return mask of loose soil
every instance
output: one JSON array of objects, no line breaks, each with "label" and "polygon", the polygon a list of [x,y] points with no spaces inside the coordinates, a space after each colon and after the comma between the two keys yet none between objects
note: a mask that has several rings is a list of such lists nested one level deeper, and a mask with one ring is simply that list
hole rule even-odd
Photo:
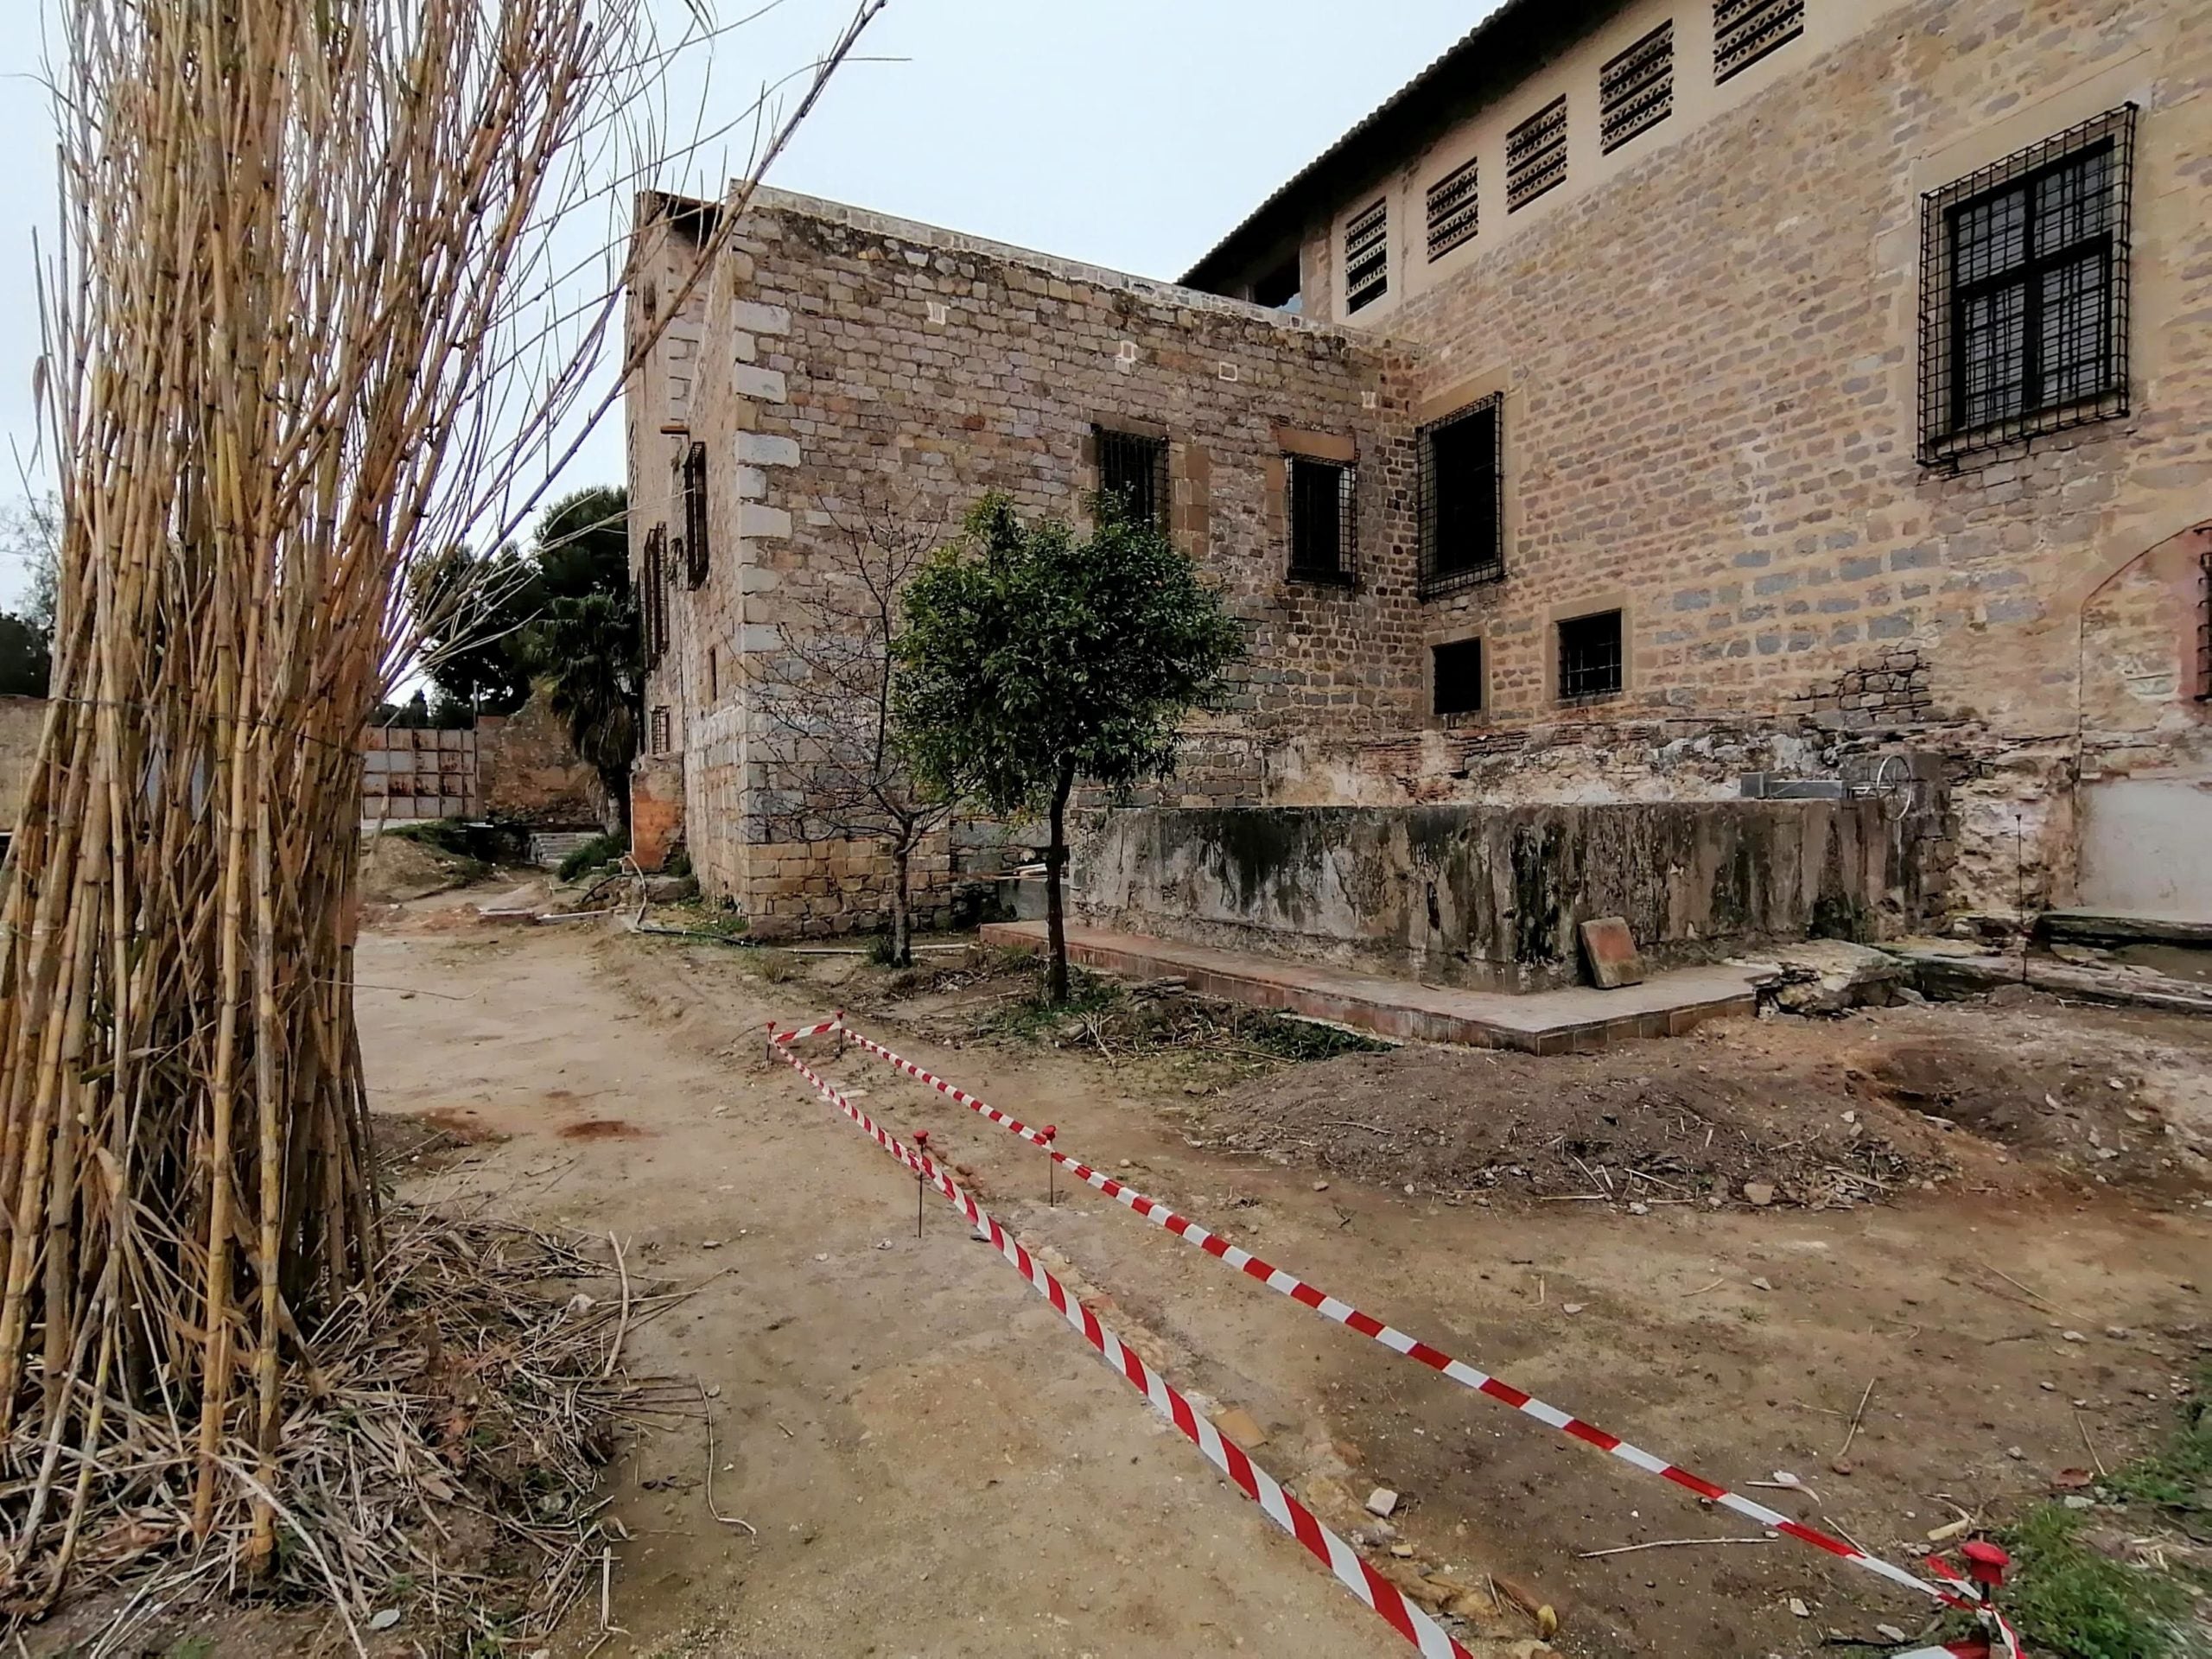
[{"label": "loose soil", "polygon": [[[506,1139],[404,1184],[410,1195],[624,1238],[634,1269],[701,1288],[632,1341],[635,1366],[696,1379],[715,1418],[635,1437],[619,1459],[610,1510],[632,1537],[613,1574],[611,1637],[581,1607],[554,1653],[763,1655],[1400,1654],[1403,1646],[1211,1472],[939,1205],[916,1237],[912,1180],[760,1052],[763,1024],[856,1007],[855,1022],[1020,1116],[1059,1125],[1061,1145],[1382,1317],[1726,1484],[1795,1473],[1803,1485],[1756,1495],[1902,1560],[1961,1510],[1993,1522],[2149,1442],[2212,1344],[2203,1294],[2212,1232],[2202,1168],[2212,1032],[2181,1019],[2027,1003],[1895,1008],[1836,1021],[1745,1020],[1570,1061],[1406,1049],[1301,1065],[1197,1039],[1123,1046],[1118,1027],[1045,1024],[1042,1042],[1007,1035],[1020,988],[1001,979],[899,981],[864,963],[570,928],[422,925],[411,914],[363,937],[361,979],[445,995],[363,996],[364,1039],[379,1113],[462,1109]],[[1255,1456],[1394,1573],[1518,1580],[1560,1610],[1566,1653],[1811,1657],[1832,1638],[1928,1627],[1913,1600],[1785,1541],[1579,1559],[1583,1552],[1657,1539],[1749,1536],[1743,1526],[1320,1320],[1084,1189],[1049,1208],[1035,1150],[856,1052],[810,1051],[896,1131],[925,1128],[988,1205],[1175,1382],[1251,1419]],[[1510,1604],[1466,1630],[1484,1659],[1519,1652],[1531,1626]],[[1387,1536],[1360,1506],[1376,1484],[1404,1495]],[[1615,1202],[1545,1202],[1593,1190],[1582,1165],[1609,1173]],[[564,1132],[608,1120],[644,1133],[598,1140]],[[1777,1188],[1770,1207],[1744,1201],[1745,1180]]]}]

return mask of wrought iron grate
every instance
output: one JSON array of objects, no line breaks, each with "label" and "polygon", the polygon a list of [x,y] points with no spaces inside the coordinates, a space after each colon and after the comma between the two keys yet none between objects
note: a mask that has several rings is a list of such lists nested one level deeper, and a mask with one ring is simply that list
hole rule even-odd
[{"label": "wrought iron grate", "polygon": [[2083,123],[1923,198],[1920,382],[1920,460],[1929,465],[1954,462],[1967,454],[2128,413],[2129,232],[2135,105],[2127,105]]},{"label": "wrought iron grate", "polygon": [[1426,194],[1427,256],[1432,262],[1477,236],[1478,226],[1478,162],[1471,159],[1429,188]]},{"label": "wrought iron grate", "polygon": [[672,715],[671,707],[664,705],[657,705],[651,711],[649,724],[649,743],[651,753],[657,757],[668,755],[672,747]]},{"label": "wrought iron grate", "polygon": [[665,588],[667,567],[666,532],[664,525],[655,524],[647,531],[640,593],[639,596],[640,628],[645,666],[649,671],[660,661],[666,645]]},{"label": "wrought iron grate", "polygon": [[1480,712],[1484,706],[1483,642],[1478,638],[1433,646],[1432,652],[1433,710],[1439,718]]},{"label": "wrought iron grate", "polygon": [[1294,580],[1349,583],[1356,571],[1356,471],[1352,466],[1293,455],[1287,459],[1287,498],[1290,537],[1289,576]]},{"label": "wrought iron grate", "polygon": [[1388,197],[1376,201],[1353,219],[1345,232],[1344,282],[1346,311],[1357,311],[1382,296],[1388,287]]},{"label": "wrought iron grate", "polygon": [[1804,26],[1804,0],[1714,0],[1714,62],[1716,81],[1724,81],[1802,34]]},{"label": "wrought iron grate", "polygon": [[1511,130],[1507,137],[1508,212],[1516,211],[1566,180],[1567,159],[1567,104],[1563,94]]},{"label": "wrought iron grate", "polygon": [[1602,149],[1609,154],[1671,114],[1674,81],[1674,28],[1670,18],[1603,66],[1600,72],[1600,121]]},{"label": "wrought iron grate", "polygon": [[684,573],[688,587],[695,590],[703,585],[709,574],[709,550],[708,525],[707,450],[704,442],[694,442],[689,448],[682,462],[681,491],[684,524]]},{"label": "wrought iron grate", "polygon": [[1094,428],[1100,493],[1132,521],[1147,524],[1164,531],[1167,528],[1166,508],[1169,499],[1167,444],[1164,439],[1114,430],[1102,426]]},{"label": "wrought iron grate", "polygon": [[1420,596],[1427,599],[1505,575],[1502,472],[1502,395],[1496,393],[1420,433]]},{"label": "wrought iron grate", "polygon": [[2199,700],[2212,701],[2212,550],[2208,550],[2200,556],[2203,586],[2199,605],[2197,696]]},{"label": "wrought iron grate", "polygon": [[1557,625],[1559,696],[1561,702],[1586,701],[1617,695],[1623,690],[1623,613],[1617,609],[1561,620]]}]

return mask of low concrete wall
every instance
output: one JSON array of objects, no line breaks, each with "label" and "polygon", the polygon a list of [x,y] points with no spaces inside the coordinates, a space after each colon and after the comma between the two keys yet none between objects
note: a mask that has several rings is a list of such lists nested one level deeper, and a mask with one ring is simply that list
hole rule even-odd
[{"label": "low concrete wall", "polygon": [[1533,990],[1576,982],[1581,976],[1577,923],[1597,916],[1624,916],[1647,957],[1662,963],[1703,959],[1813,932],[1862,937],[1898,930],[1910,916],[1912,888],[1899,835],[1878,800],[1669,802],[1509,807],[1147,809],[1103,813],[1078,848],[1074,878],[1077,912],[1096,925],[1196,943],[1342,962],[1476,988]]}]

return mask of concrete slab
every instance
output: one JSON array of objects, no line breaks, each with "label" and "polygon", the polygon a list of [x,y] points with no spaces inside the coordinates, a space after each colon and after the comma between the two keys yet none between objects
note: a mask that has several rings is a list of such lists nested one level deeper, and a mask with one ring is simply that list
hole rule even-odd
[{"label": "concrete slab", "polygon": [[2044,938],[2056,941],[2109,946],[2145,943],[2212,948],[2212,920],[2156,912],[2088,908],[2073,908],[2044,912],[2037,919],[2037,928]]},{"label": "concrete slab", "polygon": [[[1757,984],[1774,970],[1754,965],[1711,965],[1658,973],[1638,985],[1610,991],[1578,988],[1516,995],[1441,987],[1313,963],[1227,950],[1072,925],[1066,930],[1071,962],[1127,978],[1181,977],[1197,993],[1266,1008],[1324,1019],[1390,1037],[1548,1054],[1594,1051],[1631,1039],[1679,1035],[1709,1020],[1755,1013]],[[986,945],[1036,950],[1045,947],[1045,923],[1026,921],[986,925],[981,933]]]},{"label": "concrete slab", "polygon": [[1643,982],[1647,976],[1635,941],[1626,921],[1618,916],[1584,920],[1580,925],[1580,941],[1592,982],[1599,989],[1616,989]]}]

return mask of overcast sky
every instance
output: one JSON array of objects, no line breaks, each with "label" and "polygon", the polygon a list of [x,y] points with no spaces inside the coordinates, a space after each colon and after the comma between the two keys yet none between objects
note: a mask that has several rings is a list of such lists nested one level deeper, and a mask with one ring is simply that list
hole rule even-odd
[{"label": "overcast sky", "polygon": [[[1273,189],[1478,21],[1497,0],[1386,0],[1348,29],[1340,0],[893,0],[861,49],[899,60],[849,65],[771,177],[779,185],[1149,276],[1178,276]],[[16,455],[29,457],[35,436],[29,381],[38,344],[30,232],[50,237],[54,217],[53,122],[40,74],[39,0],[0,1],[0,499],[18,495]],[[687,56],[676,71],[670,95],[678,130],[719,126],[768,80],[806,61],[850,12],[850,0],[785,0],[767,16]],[[620,429],[611,416],[570,469],[563,486],[620,480]],[[666,185],[693,189],[742,162],[717,155]],[[709,0],[720,18],[735,17],[759,0]],[[19,591],[19,573],[0,568],[0,603]]]}]

